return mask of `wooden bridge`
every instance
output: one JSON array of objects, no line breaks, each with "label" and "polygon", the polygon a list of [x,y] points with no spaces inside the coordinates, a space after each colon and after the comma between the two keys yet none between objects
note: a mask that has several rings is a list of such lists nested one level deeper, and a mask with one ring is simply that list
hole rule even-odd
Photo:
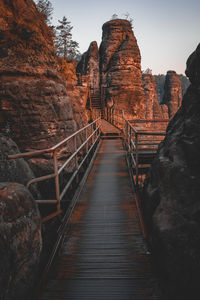
[{"label": "wooden bridge", "polygon": [[[75,158],[81,150],[86,149],[85,159],[92,149],[96,149],[88,171],[84,177],[63,220],[62,231],[59,237],[59,241],[53,252],[57,254],[52,265],[53,256],[48,266],[45,281],[37,299],[48,300],[59,299],[78,300],[82,299],[89,300],[145,300],[162,299],[158,282],[152,270],[151,256],[147,248],[145,240],[146,236],[145,227],[140,204],[136,194],[137,188],[143,181],[148,168],[155,154],[158,144],[164,136],[164,131],[158,131],[156,126],[149,125],[152,121],[146,122],[147,126],[141,120],[132,122],[127,120],[122,115],[112,119],[113,125],[104,120],[97,119],[78,133],[85,134],[85,140],[78,148],[75,138],[77,133],[52,148],[39,151],[53,152],[53,156],[55,172],[49,175],[55,179],[56,200],[46,200],[46,205],[52,201],[58,206],[56,212],[44,218],[44,222],[60,213],[62,206],[62,198],[69,185],[69,181],[64,189],[60,193],[59,176],[64,166],[59,167],[56,149],[63,146],[69,140],[74,141],[75,151],[66,161],[75,160],[76,168],[72,177],[76,176],[82,162]],[[21,157],[29,154],[25,153],[9,157],[13,158]],[[45,180],[47,178],[40,178],[33,181]],[[42,199],[37,202],[41,205]],[[35,155],[39,155],[38,151]]]}]

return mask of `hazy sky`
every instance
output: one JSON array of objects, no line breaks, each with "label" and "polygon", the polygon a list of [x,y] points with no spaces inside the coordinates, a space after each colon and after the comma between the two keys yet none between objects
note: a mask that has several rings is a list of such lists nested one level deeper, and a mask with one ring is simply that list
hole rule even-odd
[{"label": "hazy sky", "polygon": [[144,70],[149,67],[154,72],[152,74],[165,73],[169,70],[174,70],[178,73],[184,73],[187,59],[191,52],[195,50],[200,40],[200,0],[136,0],[73,0],[50,0],[54,8],[54,13],[53,24],[56,24],[58,19],[61,19],[65,15],[74,27],[72,33],[74,38],[79,44],[81,53],[85,52],[88,48],[90,43],[95,40],[100,44],[102,32],[102,24],[109,20],[115,12],[121,19],[128,12],[133,20],[133,30],[138,42],[142,58],[142,69]]}]

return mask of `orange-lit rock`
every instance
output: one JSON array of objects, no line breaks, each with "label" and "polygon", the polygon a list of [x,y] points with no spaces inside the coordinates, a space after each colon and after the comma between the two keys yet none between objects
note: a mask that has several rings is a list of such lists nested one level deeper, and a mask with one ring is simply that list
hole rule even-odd
[{"label": "orange-lit rock", "polygon": [[66,74],[62,73],[60,66],[60,62],[56,56],[52,40],[52,32],[43,21],[32,0],[22,0],[10,1],[2,0],[0,4],[1,30],[1,34],[0,45],[1,49],[0,72],[1,79],[0,92],[0,126],[3,131],[7,131],[12,138],[16,141],[21,150],[49,147],[59,141],[64,137],[72,133],[79,127],[86,123],[86,117],[82,112],[82,119],[74,116],[74,106],[76,115],[78,107],[81,106],[79,92],[75,87],[76,83],[69,81],[73,85],[74,93],[68,93],[69,84],[66,80]]},{"label": "orange-lit rock", "polygon": [[122,109],[128,112],[129,115],[133,117],[142,118],[145,116],[145,103],[144,94],[142,86],[141,65],[141,58],[139,49],[130,22],[126,20],[116,19],[105,23],[103,26],[102,42],[99,49],[100,57],[101,84],[105,91],[105,95],[106,101],[112,106],[113,104],[115,108]]},{"label": "orange-lit rock", "polygon": [[93,41],[90,45],[88,51],[83,54],[80,62],[78,63],[77,68],[77,73],[81,73],[82,75],[86,75],[88,76],[89,86],[91,88],[92,94],[97,95],[99,95],[100,89],[100,81],[99,62],[99,53],[98,46],[96,41]]},{"label": "orange-lit rock", "polygon": [[143,85],[145,97],[146,105],[145,118],[148,119],[164,119],[166,115],[164,113],[161,107],[158,102],[158,100],[156,88],[156,84],[155,77],[151,74],[143,74],[142,77],[143,81]]}]

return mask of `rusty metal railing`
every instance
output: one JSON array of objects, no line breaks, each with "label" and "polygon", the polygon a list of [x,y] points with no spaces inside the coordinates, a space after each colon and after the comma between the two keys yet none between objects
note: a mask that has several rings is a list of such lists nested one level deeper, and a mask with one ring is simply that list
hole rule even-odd
[{"label": "rusty metal railing", "polygon": [[[100,138],[100,133],[101,119],[99,116],[96,120],[72,134],[54,146],[50,148],[23,153],[20,153],[12,155],[8,155],[8,159],[14,159],[32,157],[38,156],[47,153],[52,153],[53,161],[54,173],[32,179],[26,184],[28,189],[32,184],[54,178],[55,186],[55,191],[56,199],[46,200],[36,200],[37,203],[44,204],[57,204],[57,210],[53,213],[43,218],[43,222],[48,220],[61,213],[61,202],[72,182],[78,173],[80,169],[97,142]],[[60,175],[66,167],[73,159],[74,161],[75,169],[73,173],[67,183],[64,187],[62,191],[60,191],[59,177]],[[61,166],[58,165],[58,149],[64,147],[68,142],[72,142],[73,147],[74,151],[71,154]],[[85,146],[85,155],[79,163],[78,159],[78,155]],[[84,136],[84,140],[80,146],[77,145],[77,139],[80,135]]]},{"label": "rusty metal railing", "polygon": [[104,118],[109,122],[120,129],[122,129],[124,123],[124,119],[122,114],[122,110],[116,109],[112,108],[114,107],[108,108],[110,107],[105,107],[104,112]]},{"label": "rusty metal railing", "polygon": [[[131,162],[132,168],[133,166],[135,173],[135,182],[136,186],[143,184],[144,179],[144,175],[146,175],[145,169],[147,170],[151,163],[157,151],[158,146],[165,136],[166,134],[166,128],[169,120],[152,120],[148,119],[144,120],[140,119],[141,120],[127,120],[124,116],[124,125],[123,129],[125,142]],[[143,159],[141,162],[141,157]]]},{"label": "rusty metal railing", "polygon": [[[144,170],[147,170],[150,165],[149,162],[145,164],[145,156],[147,161],[156,154],[159,143],[162,141],[166,133],[166,129],[169,119],[134,119],[130,120],[125,117],[124,111],[118,109],[110,108],[106,108],[106,112],[107,120],[112,124],[122,130],[126,147],[128,151],[128,155],[130,159],[131,165],[134,171],[135,177],[135,185],[137,186],[140,184],[142,184],[145,176],[140,175],[142,172],[145,173]],[[144,156],[143,162],[141,164],[141,156]],[[126,115],[130,115],[127,111]]]}]

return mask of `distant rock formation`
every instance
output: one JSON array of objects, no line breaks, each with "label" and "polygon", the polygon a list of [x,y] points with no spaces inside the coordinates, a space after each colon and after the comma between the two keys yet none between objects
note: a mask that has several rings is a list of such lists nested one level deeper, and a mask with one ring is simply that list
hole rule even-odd
[{"label": "distant rock formation", "polygon": [[164,274],[164,280],[167,285],[167,291],[171,299],[196,299],[196,295],[200,295],[200,287],[199,283],[200,273],[200,200],[200,178],[199,174],[200,166],[200,158],[199,154],[200,150],[200,43],[196,50],[188,59],[186,74],[189,77],[191,84],[183,98],[182,104],[178,111],[169,123],[167,130],[166,137],[159,147],[157,155],[151,167],[145,183],[144,196],[144,209],[149,231],[149,240],[152,246],[154,256],[161,270],[161,274]]},{"label": "distant rock formation", "polygon": [[15,300],[22,299],[30,299],[30,292],[34,290],[35,280],[38,275],[38,268],[42,246],[41,235],[41,222],[40,215],[35,202],[28,190],[22,185],[15,183],[0,183],[0,258],[0,298],[3,299]]},{"label": "distant rock formation", "polygon": [[105,91],[106,101],[112,106],[113,104],[115,108],[122,109],[129,112],[132,117],[143,118],[145,115],[145,105],[144,94],[142,86],[141,65],[141,58],[139,49],[129,21],[120,19],[116,19],[105,23],[102,28],[103,29],[102,42],[99,49],[100,57],[101,84]]},{"label": "distant rock formation", "polygon": [[[1,21],[0,25],[1,35],[0,44],[1,50],[0,59],[0,74],[1,78],[0,93],[0,126],[3,132],[7,131],[19,146],[20,150],[36,149],[49,147],[59,141],[64,137],[74,132],[79,126],[79,122],[86,124],[86,117],[83,112],[81,118],[74,119],[73,102],[74,102],[73,93],[68,94],[69,83],[66,84],[65,67],[63,71],[59,60],[56,56],[51,35],[51,30],[43,21],[41,16],[32,0],[22,0],[10,1],[2,0],[0,5],[1,13]],[[71,81],[75,94],[80,91],[75,87],[76,83]],[[75,101],[80,101],[77,105],[81,108],[80,97],[75,97]]]},{"label": "distant rock formation", "polygon": [[177,111],[181,104],[182,100],[182,92],[180,79],[178,75],[177,75],[175,71],[168,71],[166,76],[164,88],[164,93],[162,101],[162,104],[166,104],[168,106],[168,110],[169,118],[171,118]]},{"label": "distant rock formation", "polygon": [[146,106],[145,117],[147,119],[164,119],[166,116],[164,112],[158,102],[156,87],[156,83],[155,78],[152,74],[144,74],[146,73],[142,74],[143,84],[145,98],[146,102]]},{"label": "distant rock formation", "polygon": [[77,73],[80,73],[84,75],[88,75],[89,79],[89,85],[91,89],[93,94],[97,94],[98,95],[100,91],[100,80],[99,61],[99,53],[98,46],[96,41],[93,41],[90,45],[88,51],[83,54],[80,62],[78,63],[77,68]]},{"label": "distant rock formation", "polygon": [[89,84],[91,88],[91,93],[98,96],[101,95],[107,106],[126,111],[127,116],[140,118],[139,117],[145,118],[145,107],[144,92],[142,86],[141,63],[141,58],[139,49],[129,21],[121,19],[116,19],[105,23],[102,28],[103,30],[102,41],[99,50],[96,42],[92,42],[87,52],[84,53],[80,62],[77,67],[77,73],[89,76]]},{"label": "distant rock formation", "polygon": [[[157,92],[158,98],[158,102],[161,103],[162,103],[162,99],[164,94],[164,86],[166,75],[162,74],[157,74],[159,75],[154,75],[154,76],[156,80]],[[182,98],[185,93],[190,84],[190,82],[188,78],[184,75],[182,74],[177,75],[179,76],[181,82],[182,96]]]}]

